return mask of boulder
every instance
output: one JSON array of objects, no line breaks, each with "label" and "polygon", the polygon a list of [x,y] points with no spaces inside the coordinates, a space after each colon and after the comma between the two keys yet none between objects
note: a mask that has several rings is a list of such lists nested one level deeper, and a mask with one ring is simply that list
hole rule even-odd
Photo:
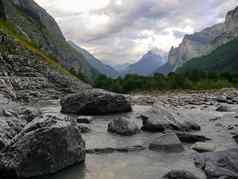
[{"label": "boulder", "polygon": [[119,94],[107,92],[103,90],[95,89],[93,90],[86,90],[80,93],[76,94],[70,95],[62,99],[61,102],[62,109],[61,110],[62,113],[72,114],[85,115],[102,115],[118,113],[128,112],[132,111],[132,108],[130,104],[124,96]]},{"label": "boulder", "polygon": [[5,148],[0,157],[0,178],[28,178],[45,175],[51,174],[59,171],[67,167],[84,162],[85,158],[85,143],[82,138],[79,131],[75,125],[70,122],[66,121],[55,116],[51,116],[47,115],[42,117],[37,118],[30,123],[26,125],[24,129],[13,139],[9,145]]},{"label": "boulder", "polygon": [[201,153],[206,152],[214,152],[216,149],[216,145],[211,143],[198,142],[196,143],[190,147],[192,148],[192,149],[196,151]]},{"label": "boulder", "polygon": [[225,151],[214,152],[210,152],[201,154],[195,154],[194,159],[196,166],[203,170],[207,176],[207,179],[234,179],[238,178],[238,148],[234,149],[230,149]]},{"label": "boulder", "polygon": [[232,111],[230,107],[228,106],[223,105],[219,106],[216,110],[216,111],[221,112],[231,112]]},{"label": "boulder", "polygon": [[172,111],[158,104],[157,104],[153,106],[153,107],[150,111],[143,114],[139,117],[142,119],[143,123],[142,130],[150,132],[163,132],[167,130],[187,131],[198,130],[200,130],[200,126],[194,122],[192,121],[184,120],[185,117],[181,114],[179,115]]},{"label": "boulder", "polygon": [[162,178],[167,179],[197,179],[199,178],[195,176],[195,175],[188,171],[182,170],[173,170],[169,172]]},{"label": "boulder", "polygon": [[140,132],[140,130],[138,126],[135,122],[128,120],[130,119],[124,118],[117,118],[119,119],[115,119],[108,124],[108,131],[112,133],[114,133],[125,136],[130,136],[136,134]]},{"label": "boulder", "polygon": [[176,135],[177,134],[171,133],[167,133],[169,134],[164,134],[154,140],[153,141],[149,146],[149,149],[156,151],[175,152],[182,152],[184,149],[183,145],[179,139]]},{"label": "boulder", "polygon": [[216,99],[216,101],[222,103],[226,103],[227,101],[227,97],[225,96],[217,96]]},{"label": "boulder", "polygon": [[186,132],[176,132],[176,134],[181,141],[186,143],[190,143],[203,142],[210,140],[212,139],[206,137],[202,135],[199,135]]}]

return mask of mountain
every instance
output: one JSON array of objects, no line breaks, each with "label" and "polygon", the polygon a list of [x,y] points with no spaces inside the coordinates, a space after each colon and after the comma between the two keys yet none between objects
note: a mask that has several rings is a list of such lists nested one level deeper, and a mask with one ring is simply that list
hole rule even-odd
[{"label": "mountain", "polygon": [[123,63],[125,64],[118,64],[113,66],[113,68],[119,72],[120,73],[127,70],[127,68],[132,64],[128,63]]},{"label": "mountain", "polygon": [[138,61],[138,62],[129,66],[128,67],[123,73],[124,75],[129,74],[135,74],[145,76],[149,76],[153,74],[155,70],[159,68],[160,66],[164,64],[166,60],[160,56],[160,55],[157,50],[152,50],[148,52]]},{"label": "mountain", "polygon": [[[185,35],[185,36],[181,44],[176,48],[172,47],[169,53],[168,59],[168,63],[156,70],[157,73],[165,73],[166,74],[170,72],[173,72],[178,68],[188,61],[194,58],[199,57],[206,55],[207,55],[217,48],[228,42],[232,40],[238,36],[238,7],[233,10],[227,13],[224,23],[218,24],[211,27],[205,29],[200,32],[197,32],[191,35]],[[170,69],[168,71],[168,67],[169,65]]]},{"label": "mountain", "polygon": [[107,77],[116,78],[119,76],[118,72],[115,70],[110,66],[103,63],[91,54],[86,50],[80,47],[73,42],[71,41],[68,43],[74,48],[81,54],[83,55],[84,59],[86,59],[88,63],[100,73],[107,76]]},{"label": "mountain", "polygon": [[78,74],[83,74],[89,78],[89,79],[93,79],[99,72],[91,66],[83,56],[68,44],[63,35],[59,27],[53,18],[42,8],[38,5],[32,0],[1,0],[1,5],[5,10],[5,16],[8,23],[13,24],[16,28],[17,33],[25,34],[23,35],[30,40],[39,48],[46,52],[50,55],[55,57],[58,61],[62,65],[69,70],[74,70]]},{"label": "mountain", "polygon": [[210,54],[206,56],[201,57],[192,59],[185,63],[182,67],[178,68],[176,72],[180,73],[191,72],[196,70],[200,71],[211,72],[221,72],[238,73],[238,38],[236,39],[231,41],[224,45],[223,45],[215,50]]}]

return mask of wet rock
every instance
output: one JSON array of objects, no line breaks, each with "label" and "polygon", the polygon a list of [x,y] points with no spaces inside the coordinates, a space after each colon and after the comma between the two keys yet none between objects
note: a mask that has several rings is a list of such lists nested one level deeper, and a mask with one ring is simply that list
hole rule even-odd
[{"label": "wet rock", "polygon": [[92,130],[85,124],[77,124],[77,126],[80,132],[83,133],[88,133]]},{"label": "wet rock", "polygon": [[68,122],[54,116],[46,116],[37,118],[27,125],[11,142],[4,150],[0,158],[0,178],[30,178],[36,176],[46,175],[54,173],[72,165],[82,163],[85,159],[85,143],[82,138],[78,129],[72,123]]},{"label": "wet rock", "polygon": [[142,151],[146,149],[146,147],[139,145],[135,145],[137,146],[131,146],[119,148],[114,148],[110,147],[106,148],[102,148],[88,149],[86,151],[87,154],[104,154],[118,152],[122,153],[135,152]]},{"label": "wet rock", "polygon": [[221,112],[231,112],[232,111],[230,107],[229,106],[221,105],[223,106],[219,106],[216,110],[216,111]]},{"label": "wet rock", "polygon": [[129,136],[134,135],[140,132],[140,130],[136,123],[126,118],[120,118],[116,119],[112,121],[108,124],[108,130],[109,132],[114,133],[125,136]]},{"label": "wet rock", "polygon": [[196,151],[201,153],[206,152],[214,152],[216,149],[216,145],[211,143],[208,143],[198,142],[194,144],[191,148]]},{"label": "wet rock", "polygon": [[193,174],[188,171],[180,170],[172,170],[163,177],[165,179],[200,179],[197,177]]},{"label": "wet rock", "polygon": [[201,135],[198,135],[186,132],[176,132],[176,134],[181,141],[186,143],[190,143],[203,142],[210,140],[211,140],[211,139]]},{"label": "wet rock", "polygon": [[61,112],[82,115],[101,115],[119,113],[132,111],[132,108],[130,104],[124,96],[119,94],[107,92],[103,90],[95,89],[93,90],[86,90],[80,93],[67,96],[61,100],[61,105],[62,107]]},{"label": "wet rock", "polygon": [[79,116],[77,119],[77,123],[90,124],[93,120],[94,119],[90,116]]},{"label": "wet rock", "polygon": [[236,148],[237,149],[232,149],[224,151],[215,152],[211,152],[200,154],[195,154],[194,159],[196,166],[203,170],[207,176],[207,179],[234,179],[238,178],[238,149]]},{"label": "wet rock", "polygon": [[156,151],[175,152],[182,152],[184,150],[183,145],[179,139],[176,135],[177,134],[170,133],[168,134],[164,134],[154,140],[153,141],[149,146],[149,149]]}]

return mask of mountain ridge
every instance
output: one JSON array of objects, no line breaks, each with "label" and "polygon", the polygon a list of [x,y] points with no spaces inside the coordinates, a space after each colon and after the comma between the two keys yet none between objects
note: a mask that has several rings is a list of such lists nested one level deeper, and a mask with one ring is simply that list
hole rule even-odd
[{"label": "mountain ridge", "polygon": [[131,74],[141,75],[144,76],[148,76],[152,75],[155,70],[165,63],[165,59],[161,57],[161,55],[157,52],[159,51],[154,50],[150,50],[140,58],[136,63],[129,65],[125,71],[121,73],[124,75]]},{"label": "mountain ridge", "polygon": [[117,78],[119,75],[119,73],[110,66],[105,64],[98,59],[85,49],[79,46],[73,42],[71,41],[67,42],[80,53],[81,53],[91,66],[101,73],[102,74],[108,76],[106,77]]},{"label": "mountain ridge", "polygon": [[207,55],[217,48],[228,42],[232,40],[238,36],[238,7],[236,7],[236,8],[230,11],[226,14],[225,21],[224,23],[217,24],[211,27],[206,28],[203,30],[190,35],[185,35],[183,40],[180,45],[176,48],[172,47],[169,53],[168,59],[168,63],[164,65],[164,69],[170,66],[170,70],[165,70],[161,67],[155,71],[158,73],[162,73],[167,74],[170,72],[174,72],[178,68],[191,59]]},{"label": "mountain ridge", "polygon": [[73,48],[68,44],[60,29],[58,25],[52,16],[47,13],[47,11],[42,8],[36,3],[32,0],[23,0],[25,1],[17,0],[2,0],[2,3],[5,9],[6,20],[11,23],[15,25],[20,33],[24,33],[26,37],[31,40],[41,49],[45,51],[49,54],[56,57],[61,64],[69,70],[74,69],[79,75],[83,74],[92,80],[95,76],[99,74],[97,70],[90,66],[90,64],[83,58],[82,54],[79,53]]}]

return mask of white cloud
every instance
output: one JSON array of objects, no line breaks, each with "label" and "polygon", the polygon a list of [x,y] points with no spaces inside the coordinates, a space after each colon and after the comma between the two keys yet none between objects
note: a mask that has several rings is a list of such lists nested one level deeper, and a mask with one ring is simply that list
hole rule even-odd
[{"label": "white cloud", "polygon": [[152,0],[34,0],[45,8],[55,17],[66,37],[87,49],[95,55],[103,60],[115,63],[122,63],[135,61],[148,50],[155,47],[167,52],[172,46],[177,46],[181,41],[184,34],[191,33],[198,31],[206,27],[222,21],[227,11],[233,8],[237,5],[237,0]]}]

